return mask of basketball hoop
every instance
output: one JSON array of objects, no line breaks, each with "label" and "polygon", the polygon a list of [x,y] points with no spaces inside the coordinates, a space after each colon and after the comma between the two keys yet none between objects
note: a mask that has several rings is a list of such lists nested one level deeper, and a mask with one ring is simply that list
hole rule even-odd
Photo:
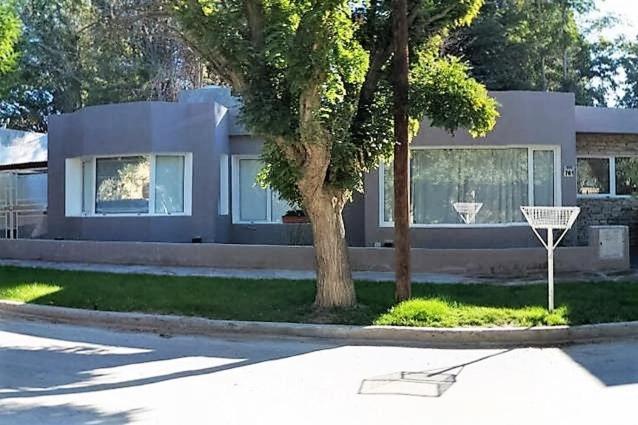
[{"label": "basketball hoop", "polygon": [[455,202],[457,203],[453,203],[453,207],[460,216],[463,221],[467,224],[474,224],[476,216],[479,211],[483,205],[483,203]]},{"label": "basketball hoop", "polygon": [[[532,228],[535,234],[547,250],[548,264],[548,309],[550,312],[554,310],[554,251],[568,231],[574,223],[580,211],[580,207],[543,207],[521,206],[520,208],[528,223]],[[540,234],[539,229],[547,229],[547,240],[546,242]],[[562,230],[555,243],[553,230]]]}]

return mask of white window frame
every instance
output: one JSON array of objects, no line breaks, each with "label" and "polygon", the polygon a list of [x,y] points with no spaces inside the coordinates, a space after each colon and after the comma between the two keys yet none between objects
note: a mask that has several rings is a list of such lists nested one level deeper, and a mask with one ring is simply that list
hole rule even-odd
[{"label": "white window frame", "polygon": [[[579,159],[607,159],[609,162],[609,187],[610,185],[609,193],[589,194],[580,194],[577,186],[577,198],[591,199],[602,198],[602,199],[609,198],[627,199],[632,197],[632,195],[620,195],[616,193],[616,158],[636,158],[638,155],[626,154],[605,155],[591,154],[585,154],[581,155],[577,155],[577,164]],[[578,167],[576,167],[576,176],[578,176]],[[577,183],[578,185],[578,179],[576,179]]]},{"label": "white window frame", "polygon": [[272,217],[272,202],[273,190],[269,187],[265,189],[267,194],[266,199],[267,205],[266,220],[241,220],[240,213],[239,176],[239,164],[240,160],[260,160],[259,155],[241,154],[232,155],[232,178],[231,182],[232,190],[232,200],[231,204],[232,210],[232,224],[249,224],[253,225],[262,224],[283,224],[280,217],[276,218]]},{"label": "white window frame", "polygon": [[[534,151],[553,151],[554,163],[554,206],[562,206],[561,153],[560,145],[483,145],[485,146],[477,145],[466,146],[460,145],[443,145],[441,146],[415,146],[410,148],[410,151],[426,150],[473,149],[527,149],[528,171],[528,200],[530,205],[534,205],[534,180],[533,157]],[[527,222],[513,222],[511,223],[478,223],[470,224],[460,223],[438,224],[420,224],[411,223],[409,227],[416,228],[478,228],[511,227],[528,226]],[[381,163],[378,170],[378,220],[380,227],[394,227],[393,221],[385,221],[384,212],[385,189],[384,185],[385,173],[385,165]],[[410,166],[408,169],[408,180],[411,185]]]},{"label": "white window frame", "polygon": [[[95,155],[66,159],[66,175],[65,190],[67,207],[66,208],[66,217],[156,217],[192,216],[192,189],[193,163],[192,152],[154,152],[152,153],[130,153],[118,155]],[[149,157],[149,211],[137,213],[95,213],[96,197],[96,165],[97,159],[114,158],[141,157]],[[184,211],[173,213],[155,213],[155,169],[157,156],[182,156],[184,160],[184,180],[183,189]],[[83,185],[82,163],[90,162],[91,166],[93,186],[91,192],[90,211],[82,211]],[[79,167],[79,178],[74,178],[70,174],[76,173]],[[73,180],[80,180],[78,184]],[[73,164],[77,162],[79,166]]]},{"label": "white window frame", "polygon": [[229,214],[229,158],[227,154],[221,154],[219,160],[219,190],[218,211],[218,215],[225,216]]}]

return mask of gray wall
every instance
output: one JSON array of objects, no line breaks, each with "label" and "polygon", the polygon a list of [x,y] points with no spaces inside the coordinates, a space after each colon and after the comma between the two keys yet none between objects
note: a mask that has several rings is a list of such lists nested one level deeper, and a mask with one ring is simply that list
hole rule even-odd
[{"label": "gray wall", "polygon": [[[74,113],[52,116],[49,122],[49,144],[48,148],[49,166],[49,206],[48,215],[50,236],[56,238],[101,240],[190,242],[193,237],[201,237],[206,241],[214,241],[217,211],[218,181],[218,163],[215,159],[216,152],[224,148],[215,146],[219,140],[224,140],[223,134],[216,130],[216,125],[223,122],[224,108],[213,104],[186,104],[155,102],[138,102],[134,103],[89,107]],[[145,216],[133,217],[65,217],[65,159],[82,156],[138,154],[164,152],[189,152],[193,153],[192,216],[154,217]]]},{"label": "gray wall", "polygon": [[[0,257],[5,259],[117,264],[253,269],[314,270],[314,252],[312,247],[291,246],[214,244],[139,243],[131,242],[24,240],[0,240]],[[429,273],[436,272],[483,276],[521,276],[546,273],[546,251],[543,247],[508,249],[453,249],[413,249],[411,253],[414,273]],[[629,266],[628,250],[623,250],[621,258],[602,258],[596,245],[583,247],[567,247],[558,249],[555,256],[555,271],[568,272],[579,271],[628,270]],[[354,247],[349,250],[353,271],[392,271],[394,263],[394,250],[385,248]]]},{"label": "gray wall", "polygon": [[[412,142],[412,146],[482,146],[517,145],[558,145],[561,149],[561,171],[566,166],[576,167],[574,108],[574,95],[561,93],[527,92],[495,92],[490,94],[499,102],[500,117],[494,130],[484,138],[473,139],[465,130],[459,130],[454,136],[440,129],[430,127],[427,119],[422,122],[420,131]],[[411,234],[413,246],[431,248],[485,248],[537,246],[537,242],[530,229],[526,226],[486,227],[412,228]],[[393,229],[379,227],[379,177],[377,171],[366,177],[365,222],[366,245],[370,246],[377,242],[382,242],[393,239]],[[562,177],[561,191],[563,205],[576,205],[576,177]]]},{"label": "gray wall", "polygon": [[[233,224],[230,218],[230,236],[227,242],[239,244],[264,244],[287,245],[307,245],[312,244],[312,232],[309,224],[265,224],[261,223],[251,224]],[[344,218],[348,243],[352,246],[364,246],[364,203],[362,194],[355,194],[353,201],[344,209]],[[230,136],[230,155],[260,155],[264,141],[251,136]],[[231,217],[232,215],[232,188],[228,188],[231,195]],[[232,163],[230,169],[232,176]],[[229,177],[229,185],[232,183]]]}]

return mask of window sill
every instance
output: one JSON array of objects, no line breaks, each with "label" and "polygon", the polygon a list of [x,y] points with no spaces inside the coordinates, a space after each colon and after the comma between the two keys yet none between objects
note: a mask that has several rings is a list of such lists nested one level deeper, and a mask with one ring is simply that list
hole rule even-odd
[{"label": "window sill", "polygon": [[634,197],[633,195],[622,195],[602,194],[588,194],[590,195],[582,194],[578,194],[576,199],[630,199]]},{"label": "window sill", "polygon": [[235,225],[282,225],[286,224],[280,221],[276,222],[272,221],[273,222],[265,221],[252,221],[254,222],[248,221],[233,221],[232,224]]},{"label": "window sill", "polygon": [[163,214],[150,214],[144,213],[136,214],[126,213],[124,214],[93,214],[71,215],[67,215],[64,217],[73,218],[125,218],[134,217],[143,218],[166,217],[188,217],[192,215],[187,213]]},{"label": "window sill", "polygon": [[[463,223],[455,224],[414,224],[410,225],[410,228],[419,229],[443,229],[447,228],[456,229],[479,228],[495,228],[518,227],[528,227],[529,225],[523,222],[517,222],[515,223],[506,223],[484,224],[461,224]],[[394,228],[393,223],[384,222],[379,225],[379,227],[384,228]]]}]

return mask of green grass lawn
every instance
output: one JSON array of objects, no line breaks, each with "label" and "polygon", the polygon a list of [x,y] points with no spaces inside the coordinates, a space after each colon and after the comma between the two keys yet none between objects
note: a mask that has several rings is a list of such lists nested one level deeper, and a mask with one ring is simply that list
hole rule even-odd
[{"label": "green grass lawn", "polygon": [[128,275],[4,267],[0,267],[0,298],[31,303],[102,310],[146,312],[198,316],[220,319],[356,324],[369,324],[446,327],[453,326],[516,326],[578,324],[638,320],[638,283],[585,283],[559,284],[556,288],[556,311],[550,314],[546,310],[546,285],[515,286],[414,284],[412,301],[393,306],[393,283],[357,282],[358,306],[354,309],[320,312],[312,308],[314,286],[313,281],[256,280],[138,275]]}]

